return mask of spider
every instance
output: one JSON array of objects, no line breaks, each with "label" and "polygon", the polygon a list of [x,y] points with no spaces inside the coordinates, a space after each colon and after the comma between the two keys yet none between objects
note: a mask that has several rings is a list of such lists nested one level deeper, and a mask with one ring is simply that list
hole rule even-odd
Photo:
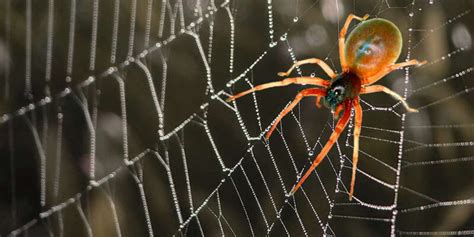
[{"label": "spider", "polygon": [[[331,110],[338,121],[329,139],[303,176],[290,192],[292,196],[305,181],[314,169],[321,163],[348,123],[352,108],[355,110],[355,122],[353,148],[352,172],[349,196],[351,201],[354,191],[355,179],[358,160],[359,140],[362,122],[362,110],[359,100],[359,95],[379,92],[383,92],[390,95],[402,103],[409,113],[418,111],[410,107],[402,96],[382,85],[372,85],[389,73],[400,68],[413,65],[422,66],[426,61],[420,62],[416,60],[412,60],[400,63],[395,63],[400,55],[402,46],[402,34],[395,24],[385,19],[379,18],[367,19],[369,15],[361,17],[351,14],[347,17],[344,25],[339,34],[338,40],[340,63],[343,71],[337,75],[322,59],[312,58],[298,61],[286,72],[281,72],[277,74],[283,77],[288,76],[296,67],[306,64],[318,64],[332,80],[327,80],[317,77],[291,77],[279,81],[262,84],[245,91],[229,97],[227,101],[232,101],[250,93],[276,87],[286,86],[291,84],[306,85],[312,85],[317,87],[300,90],[294,99],[278,116],[270,129],[266,134],[265,139],[269,139],[274,130],[283,117],[288,113],[305,97],[316,97],[316,106],[320,109],[322,100],[323,105]],[[345,38],[349,25],[354,20],[361,21],[348,36],[347,43]],[[343,111],[342,115],[339,119],[339,114]]]}]

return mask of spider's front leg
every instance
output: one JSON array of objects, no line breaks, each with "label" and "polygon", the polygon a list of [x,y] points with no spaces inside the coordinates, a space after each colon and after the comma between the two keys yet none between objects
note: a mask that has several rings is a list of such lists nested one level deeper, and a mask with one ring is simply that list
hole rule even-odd
[{"label": "spider's front leg", "polygon": [[350,189],[349,196],[349,200],[352,200],[353,195],[354,191],[356,174],[358,160],[359,146],[359,140],[361,131],[362,121],[362,109],[359,102],[358,98],[354,100],[355,116],[354,138],[353,149],[352,173]]},{"label": "spider's front leg", "polygon": [[309,176],[313,170],[317,167],[327,154],[342,132],[348,123],[350,117],[352,106],[352,100],[348,100],[344,102],[344,113],[341,119],[337,123],[335,128],[328,141],[312,163],[310,167],[303,176],[293,189],[291,190],[290,195],[292,195],[296,192]]},{"label": "spider's front leg", "polygon": [[259,91],[275,87],[281,87],[286,86],[292,84],[308,85],[312,85],[319,86],[325,88],[329,86],[330,85],[330,81],[315,77],[295,77],[293,78],[287,78],[283,80],[274,82],[267,83],[259,85],[256,86],[250,89],[229,97],[226,101],[232,101],[253,92]]},{"label": "spider's front leg", "polygon": [[300,66],[306,64],[316,64],[320,66],[328,76],[332,79],[336,77],[337,76],[334,72],[323,60],[316,58],[308,58],[310,59],[306,59],[298,61],[294,64],[292,66],[287,72],[279,72],[278,75],[281,76],[289,76],[292,71],[298,66]]},{"label": "spider's front leg", "polygon": [[279,114],[274,123],[270,129],[267,133],[265,137],[268,140],[271,135],[276,128],[276,127],[284,116],[290,112],[301,100],[302,99],[307,96],[317,96],[318,98],[323,97],[325,96],[325,92],[323,89],[315,88],[309,88],[311,89],[307,89],[303,90],[296,95],[295,99],[291,102],[289,106],[287,107]]},{"label": "spider's front leg", "polygon": [[347,18],[344,25],[339,34],[338,44],[339,48],[339,53],[341,68],[342,66],[343,71],[348,71],[348,67],[344,52],[345,48],[345,37],[350,24],[353,19],[357,20],[362,21],[366,20],[369,16],[368,14],[364,15],[364,17],[359,17],[352,14],[350,14]]}]

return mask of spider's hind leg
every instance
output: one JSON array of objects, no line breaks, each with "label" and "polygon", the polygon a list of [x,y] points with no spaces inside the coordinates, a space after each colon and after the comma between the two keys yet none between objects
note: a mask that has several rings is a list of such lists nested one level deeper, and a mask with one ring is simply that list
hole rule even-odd
[{"label": "spider's hind leg", "polygon": [[409,112],[418,112],[418,110],[410,107],[404,98],[395,92],[384,86],[380,85],[371,85],[373,86],[363,87],[361,90],[360,94],[366,94],[379,92],[383,92],[390,95],[394,98],[400,101],[407,110]]},{"label": "spider's hind leg", "polygon": [[410,60],[410,61],[405,62],[401,63],[393,64],[383,69],[379,72],[372,76],[370,76],[362,81],[364,85],[368,85],[372,84],[376,82],[391,72],[398,69],[409,66],[421,66],[427,63],[427,61]]},{"label": "spider's hind leg", "polygon": [[345,48],[345,37],[350,24],[353,19],[355,19],[360,21],[364,21],[370,16],[367,14],[362,17],[357,16],[352,14],[350,14],[347,18],[344,25],[339,34],[338,44],[339,50],[340,63],[343,70],[343,71],[347,71],[348,70],[348,66],[346,60],[344,52]]}]

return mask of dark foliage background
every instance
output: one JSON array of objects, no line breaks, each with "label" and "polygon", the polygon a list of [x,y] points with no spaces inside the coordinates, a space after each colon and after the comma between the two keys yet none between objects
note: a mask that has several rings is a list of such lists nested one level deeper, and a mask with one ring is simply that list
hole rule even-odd
[{"label": "dark foliage background", "polygon": [[[263,236],[269,233],[255,201],[254,191],[269,222],[274,224],[270,235],[303,235],[302,224],[310,237],[322,235],[322,230],[312,210],[314,207],[324,224],[328,221],[329,197],[337,204],[347,203],[347,195],[334,194],[336,177],[331,166],[339,167],[339,150],[350,159],[352,139],[343,133],[339,148],[333,148],[328,159],[318,169],[329,196],[325,194],[316,178],[305,183],[306,198],[300,193],[290,203],[298,208],[296,212],[285,202],[286,198],[269,154],[270,150],[288,191],[297,179],[287,154],[290,149],[299,169],[308,164],[308,152],[297,123],[291,117],[284,120],[284,136],[287,148],[277,132],[267,144],[263,140],[247,141],[236,115],[208,90],[206,69],[195,39],[200,42],[209,63],[211,82],[215,92],[222,90],[230,94],[247,89],[249,85],[243,79],[228,88],[226,84],[246,71],[257,60],[245,77],[256,84],[277,80],[276,74],[292,65],[291,52],[299,59],[314,57],[325,59],[335,70],[340,71],[337,44],[338,33],[348,13],[367,14],[392,20],[401,30],[405,40],[400,62],[410,53],[410,57],[429,61],[428,65],[410,70],[410,84],[404,85],[404,71],[400,70],[387,76],[381,83],[401,93],[408,85],[409,101],[414,107],[428,106],[417,114],[408,114],[405,123],[391,112],[369,111],[364,114],[364,126],[403,131],[403,159],[397,210],[451,200],[474,200],[474,161],[473,78],[471,74],[474,56],[472,46],[474,1],[390,1],[275,0],[271,3],[274,32],[269,34],[268,1],[240,0],[228,2],[216,1],[214,9],[210,0],[183,0],[183,16],[186,27],[202,15],[204,20],[193,28],[197,38],[182,32],[178,15],[173,29],[168,10],[178,11],[179,1],[165,1],[169,6],[160,37],[161,1],[136,1],[136,23],[132,26],[133,0],[121,0],[115,60],[111,59],[115,0],[100,0],[95,63],[90,60],[93,26],[93,0],[77,1],[72,70],[68,75],[68,60],[71,1],[54,1],[54,31],[48,34],[48,6],[52,1],[31,1],[31,44],[28,43],[28,1],[3,0],[0,4],[0,112],[3,116],[0,125],[0,234],[5,235],[33,220],[37,220],[23,232],[33,236],[88,236],[88,226],[95,237],[116,235],[115,210],[122,236],[143,236],[149,234],[139,186],[143,183],[153,232],[156,236],[185,235],[211,235]],[[397,231],[445,231],[474,229],[474,209],[472,203],[398,214],[396,221]],[[392,218],[392,213],[348,205],[336,205],[332,211],[335,217],[329,221],[332,232],[340,236],[389,236],[391,223],[353,219],[346,217]],[[133,166],[125,166],[119,82],[107,70],[112,66],[120,67],[117,74],[124,80],[128,136],[127,147],[130,160],[144,151],[156,151],[171,168],[177,197],[184,221],[204,202],[198,222],[194,219],[181,231],[167,172],[159,159],[150,152]],[[310,144],[327,141],[331,115],[326,109],[316,110],[312,98],[302,102],[295,113]],[[400,134],[364,128],[361,149],[392,167],[397,167],[399,144],[379,140],[399,141]],[[263,128],[269,125],[279,112],[302,87],[291,86],[258,93],[258,111]],[[140,61],[150,72],[164,113],[163,134],[171,132],[192,115],[192,120],[167,140],[159,139],[160,124],[145,72],[138,63],[127,61],[128,56],[136,56],[156,43],[170,40],[169,44],[146,54]],[[356,187],[356,198],[378,205],[393,203],[394,192],[359,174]],[[251,137],[261,133],[252,95],[237,101],[238,109]],[[386,169],[366,155],[361,155],[360,168],[378,179],[395,185],[396,173]],[[118,168],[116,175],[101,186],[90,190],[91,123],[95,131],[96,180],[105,177]],[[368,95],[363,109],[370,110],[370,105],[383,107],[394,105],[393,99],[386,95]],[[412,162],[441,160],[464,157],[465,162],[409,167]],[[46,203],[40,206],[42,155],[45,161]],[[38,216],[58,204],[65,203],[71,198],[78,198],[74,203],[44,218]],[[228,169],[237,166],[228,179],[228,171],[222,171],[208,133]],[[47,77],[48,39],[53,36],[51,75]],[[315,66],[303,66],[301,74],[323,76],[322,71]],[[147,37],[147,5],[152,2],[150,37]],[[191,180],[193,208],[188,199],[187,174]],[[231,32],[229,13],[235,25],[234,43],[230,44]],[[257,161],[266,180],[264,184],[253,162]],[[466,72],[453,80],[441,81],[461,71]],[[349,171],[345,168],[342,179],[348,185]],[[275,47],[269,47],[271,34],[278,43]],[[416,91],[437,81],[439,85]],[[279,217],[273,209],[274,205],[282,210]],[[278,39],[286,32],[288,41]],[[66,88],[71,88],[71,94],[62,94]],[[405,111],[398,106],[394,109],[401,114]],[[187,161],[187,168],[183,162],[184,153]],[[254,153],[246,152],[250,145]],[[25,78],[32,78],[30,86]],[[266,184],[272,195],[267,195]],[[86,82],[93,75],[94,81]]]}]

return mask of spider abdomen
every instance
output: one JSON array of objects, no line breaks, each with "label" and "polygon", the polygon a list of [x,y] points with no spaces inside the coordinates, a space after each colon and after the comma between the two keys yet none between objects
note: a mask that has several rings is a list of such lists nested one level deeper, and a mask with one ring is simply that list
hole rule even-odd
[{"label": "spider abdomen", "polygon": [[375,18],[363,22],[353,29],[347,39],[344,52],[350,72],[354,73],[359,76],[362,80],[376,74],[381,69],[396,62],[400,54],[402,47],[402,37],[399,28],[391,22],[387,20],[379,18]]}]

